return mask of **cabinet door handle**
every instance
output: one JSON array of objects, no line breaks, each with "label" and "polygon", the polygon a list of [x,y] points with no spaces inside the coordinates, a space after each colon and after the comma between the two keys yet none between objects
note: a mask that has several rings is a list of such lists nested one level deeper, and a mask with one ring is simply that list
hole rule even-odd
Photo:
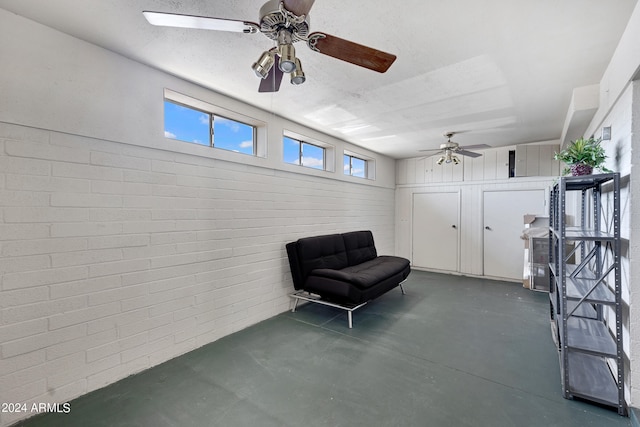
[{"label": "cabinet door handle", "polygon": [[491,231],[492,230],[491,227],[487,226],[485,226],[485,229]]},{"label": "cabinet door handle", "polygon": [[458,227],[455,225],[450,226],[454,229],[455,229]]}]

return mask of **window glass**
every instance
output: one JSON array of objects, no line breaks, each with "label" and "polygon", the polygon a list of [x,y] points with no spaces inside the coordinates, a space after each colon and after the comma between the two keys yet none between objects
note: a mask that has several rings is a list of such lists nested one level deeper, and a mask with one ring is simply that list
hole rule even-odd
[{"label": "window glass", "polygon": [[165,100],[164,105],[164,127],[165,137],[208,146],[210,145],[210,115],[202,111],[191,108]]},{"label": "window glass", "polygon": [[292,164],[300,165],[300,141],[290,138],[285,136],[283,140],[284,150],[283,149],[284,155],[284,162]]},{"label": "window glass", "polygon": [[283,144],[284,162],[292,164],[301,165],[307,167],[323,170],[325,169],[325,149],[322,147],[285,136],[283,139]]},{"label": "window glass", "polygon": [[351,174],[351,156],[345,154],[343,157],[344,161],[344,174],[349,175]]},{"label": "window glass", "polygon": [[303,166],[324,170],[324,148],[307,143],[302,142],[302,160],[301,162]]},{"label": "window glass", "polygon": [[[165,137],[213,147],[251,155],[255,154],[256,148],[256,130],[255,126],[250,125],[166,100],[164,104],[165,111],[164,122]],[[213,124],[213,136],[211,130],[211,120]]]},{"label": "window glass", "polygon": [[351,157],[351,175],[354,176],[364,178],[366,177],[366,162],[363,160],[355,157]]},{"label": "window glass", "polygon": [[344,154],[344,174],[362,178],[367,178],[367,161],[350,155]]},{"label": "window glass", "polygon": [[252,155],[255,151],[255,127],[220,116],[214,116],[213,123],[213,145],[214,147]]}]

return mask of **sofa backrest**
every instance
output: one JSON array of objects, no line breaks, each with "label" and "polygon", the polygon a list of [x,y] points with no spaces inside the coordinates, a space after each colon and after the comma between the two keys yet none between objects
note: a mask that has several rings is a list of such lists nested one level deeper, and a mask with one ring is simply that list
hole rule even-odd
[{"label": "sofa backrest", "polygon": [[312,270],[324,268],[329,269],[341,269],[349,266],[347,254],[343,238],[341,234],[334,234],[312,237],[302,238],[295,242],[286,245],[294,283],[296,289],[301,289],[308,275]]},{"label": "sofa backrest", "polygon": [[377,252],[375,246],[372,232],[368,230],[364,231],[360,231],[350,232],[342,234],[346,250],[348,262],[350,266],[359,264],[377,257]]}]

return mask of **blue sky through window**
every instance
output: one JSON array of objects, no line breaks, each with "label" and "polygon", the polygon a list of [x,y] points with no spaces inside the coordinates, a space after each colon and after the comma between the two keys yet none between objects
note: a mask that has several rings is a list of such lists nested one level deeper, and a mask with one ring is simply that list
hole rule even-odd
[{"label": "blue sky through window", "polygon": [[218,116],[214,116],[214,147],[239,152],[246,154],[254,154],[254,127],[249,125]]},{"label": "blue sky through window", "polygon": [[164,107],[165,111],[164,120],[165,137],[209,146],[210,144],[209,117],[206,113],[167,101],[164,101]]},{"label": "blue sky through window", "polygon": [[284,151],[284,162],[298,165],[302,164],[304,166],[322,170],[324,169],[324,148],[311,144],[293,139],[285,136],[283,139]]},{"label": "blue sky through window", "polygon": [[319,169],[324,169],[324,149],[321,147],[306,143],[302,142],[302,165],[308,167]]},{"label": "blue sky through window", "polygon": [[299,165],[300,163],[300,141],[298,141],[288,137],[283,137],[284,151],[284,161],[287,163]]},{"label": "blue sky through window", "polygon": [[357,177],[366,178],[366,161],[359,158],[344,154],[344,174]]},{"label": "blue sky through window", "polygon": [[[165,137],[198,144],[210,146],[210,120],[211,114],[165,100],[164,105],[165,110],[164,121]],[[247,154],[254,154],[255,149],[254,138],[255,127],[219,116],[213,116],[214,142],[214,147]]]}]

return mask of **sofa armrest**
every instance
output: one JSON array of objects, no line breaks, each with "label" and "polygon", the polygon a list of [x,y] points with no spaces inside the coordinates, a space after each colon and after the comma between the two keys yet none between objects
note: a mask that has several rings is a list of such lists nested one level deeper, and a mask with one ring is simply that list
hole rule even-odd
[{"label": "sofa armrest", "polygon": [[292,242],[285,245],[287,253],[294,286],[295,290],[303,289],[304,285],[304,277],[303,279],[297,248],[297,242]]}]

